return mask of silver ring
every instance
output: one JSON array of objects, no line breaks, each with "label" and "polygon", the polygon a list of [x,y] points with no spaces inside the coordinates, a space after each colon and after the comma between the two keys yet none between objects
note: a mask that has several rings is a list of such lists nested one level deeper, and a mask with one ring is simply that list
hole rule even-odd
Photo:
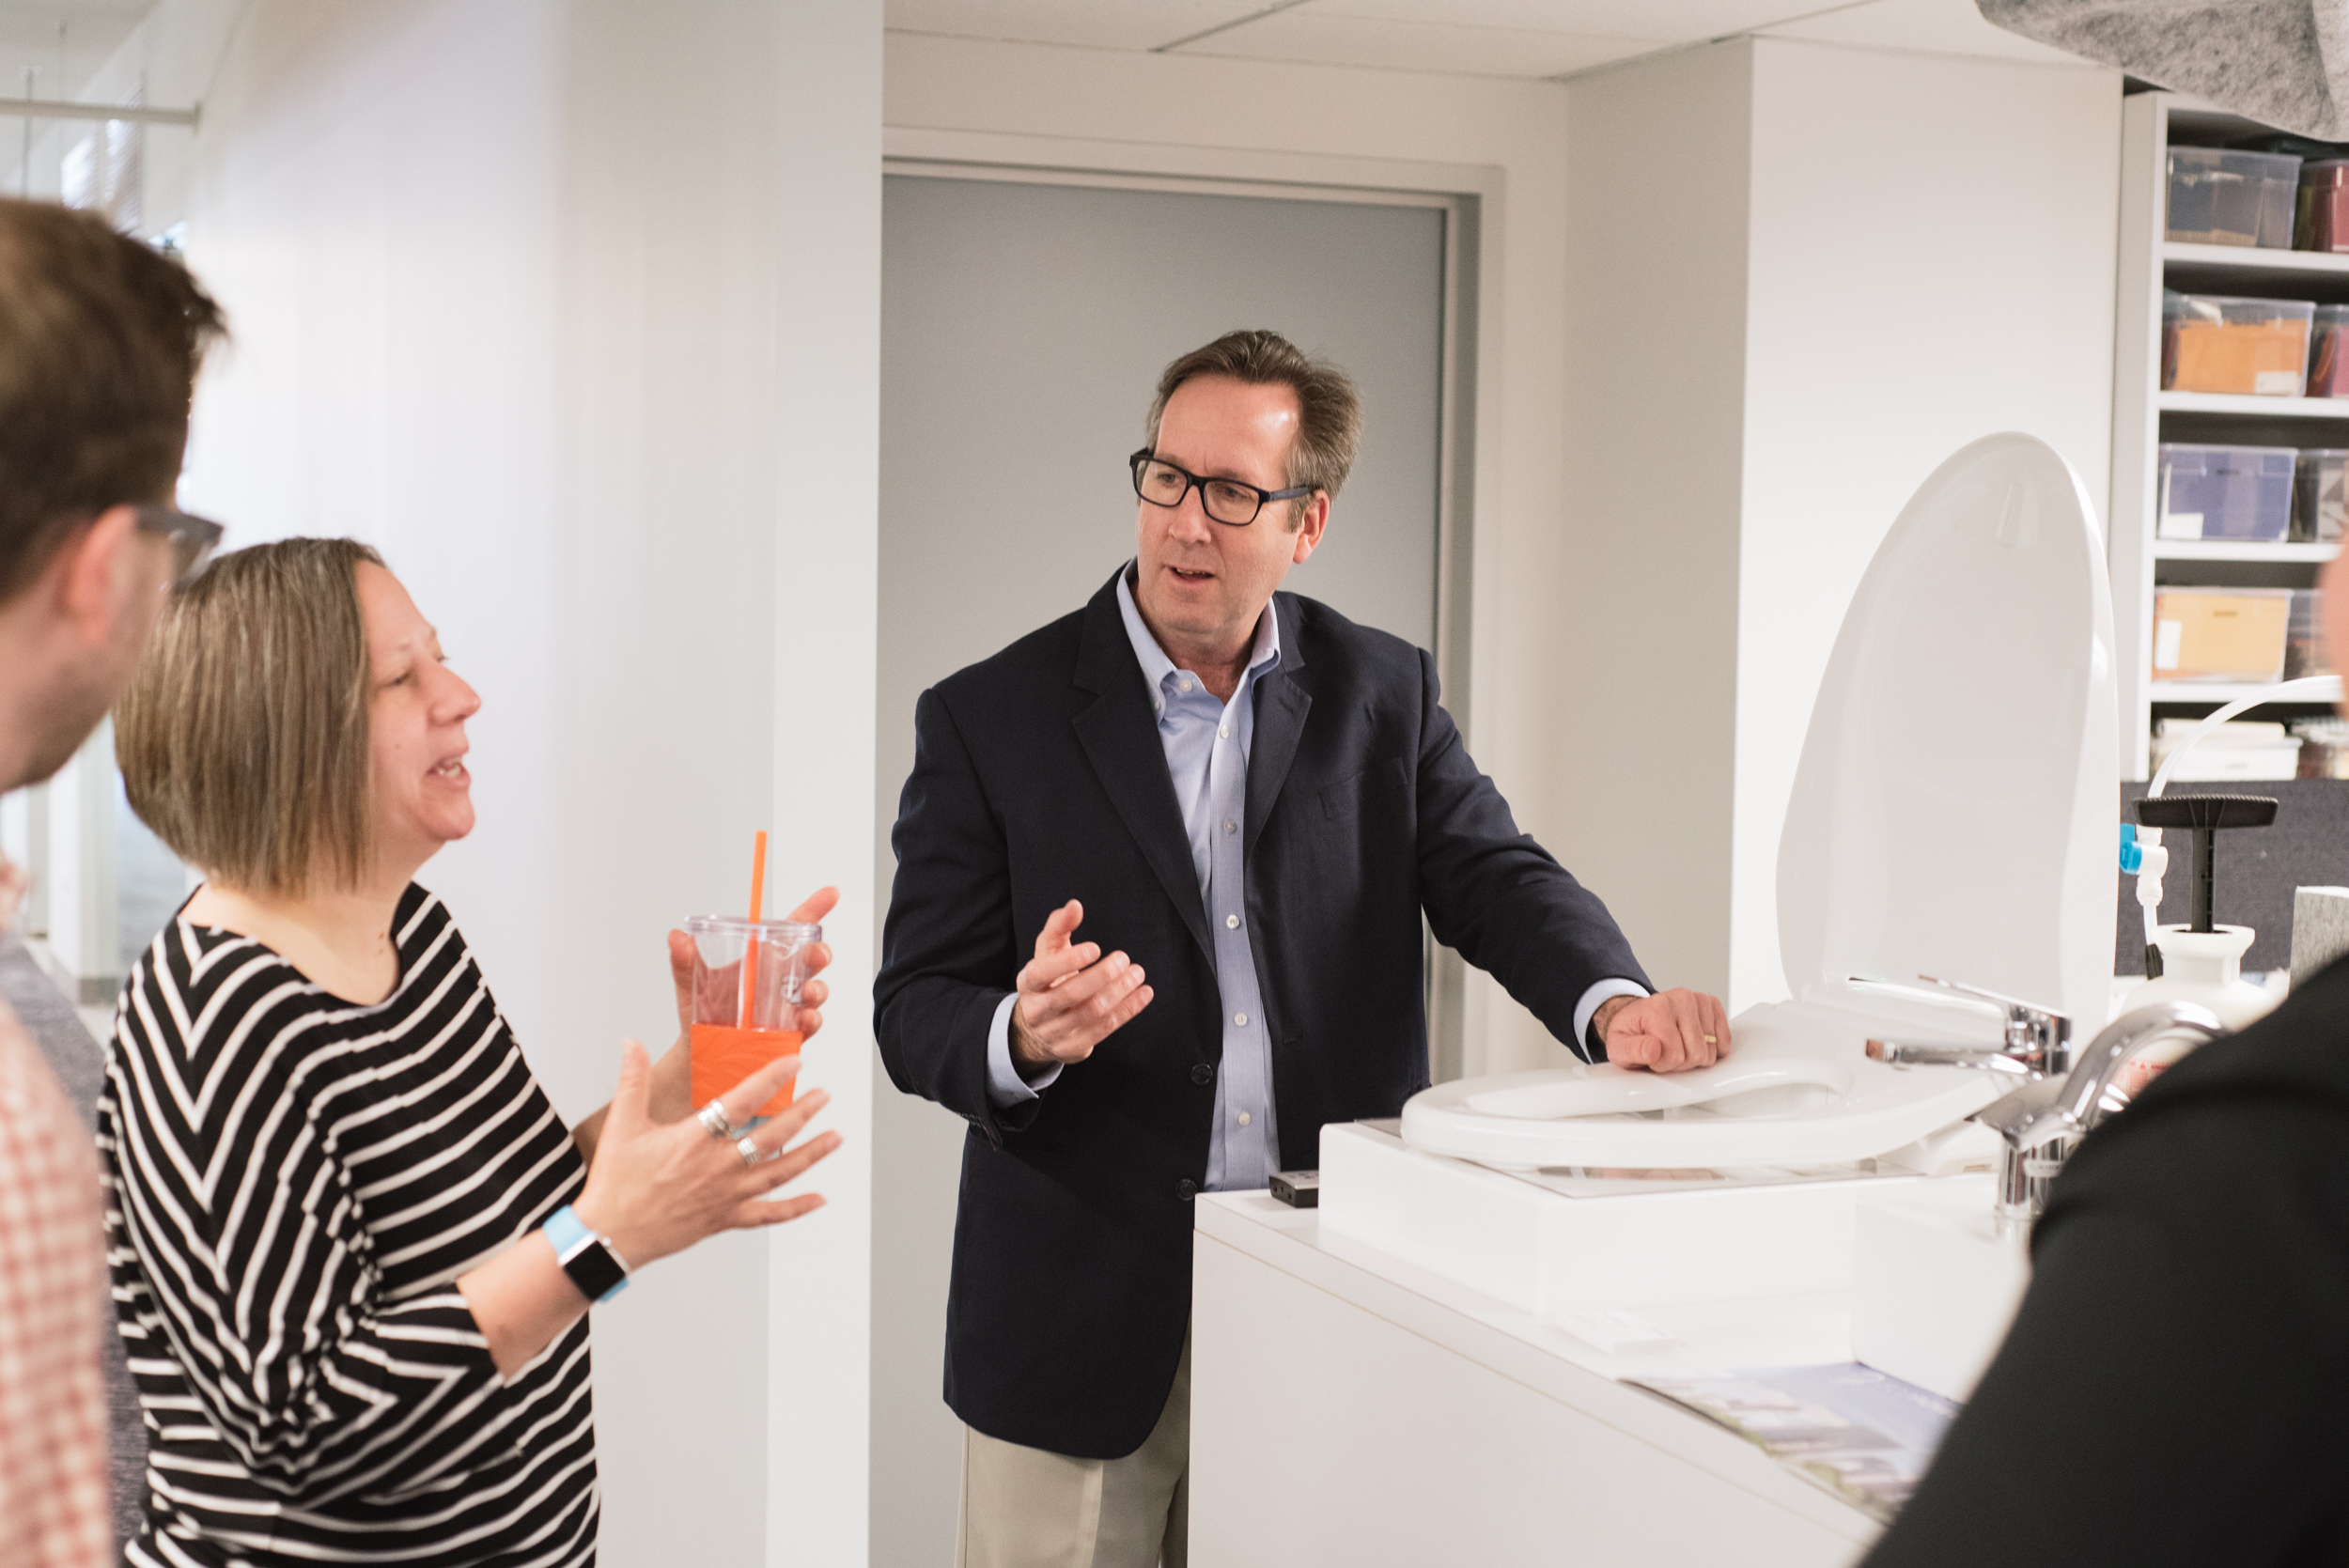
[{"label": "silver ring", "polygon": [[745,1136],[736,1142],[734,1146],[746,1167],[754,1168],[764,1162],[766,1157],[751,1136]]},{"label": "silver ring", "polygon": [[723,1141],[733,1137],[737,1130],[720,1100],[714,1098],[700,1110],[697,1120],[712,1137]]}]

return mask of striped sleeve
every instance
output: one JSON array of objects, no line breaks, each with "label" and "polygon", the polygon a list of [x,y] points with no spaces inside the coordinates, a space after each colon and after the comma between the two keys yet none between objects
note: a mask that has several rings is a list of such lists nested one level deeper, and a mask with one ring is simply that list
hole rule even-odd
[{"label": "striped sleeve", "polygon": [[412,1492],[510,1452],[507,1395],[479,1328],[453,1283],[396,1301],[386,1290],[343,1145],[351,1131],[337,1117],[368,1114],[361,1045],[324,1026],[316,993],[259,948],[233,943],[182,963],[143,965],[124,1001],[114,1065],[121,1227],[153,1292],[160,1323],[192,1390],[221,1437],[260,1487],[310,1508],[361,1493]]}]

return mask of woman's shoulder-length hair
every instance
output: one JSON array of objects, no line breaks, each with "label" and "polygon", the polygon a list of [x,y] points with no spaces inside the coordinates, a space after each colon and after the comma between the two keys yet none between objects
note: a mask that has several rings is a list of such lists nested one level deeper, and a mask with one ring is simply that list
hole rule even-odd
[{"label": "woman's shoulder-length hair", "polygon": [[176,853],[226,888],[291,895],[353,885],[365,873],[370,837],[370,661],[354,577],[361,563],[383,565],[375,550],[350,539],[291,538],[225,554],[171,598],[138,672],[115,706],[117,757],[132,810]]}]

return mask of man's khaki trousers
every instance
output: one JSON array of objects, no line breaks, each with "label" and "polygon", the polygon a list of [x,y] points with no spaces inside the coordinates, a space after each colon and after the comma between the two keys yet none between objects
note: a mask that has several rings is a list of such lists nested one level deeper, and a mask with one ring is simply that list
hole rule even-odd
[{"label": "man's khaki trousers", "polygon": [[1113,1460],[1078,1459],[1003,1441],[967,1428],[957,1568],[1186,1568],[1190,1415],[1190,1345],[1188,1337],[1166,1405],[1150,1436],[1134,1453]]}]

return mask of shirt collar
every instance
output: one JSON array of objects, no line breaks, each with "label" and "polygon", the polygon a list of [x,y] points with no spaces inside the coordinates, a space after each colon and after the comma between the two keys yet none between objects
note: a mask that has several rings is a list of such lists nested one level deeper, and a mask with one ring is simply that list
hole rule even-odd
[{"label": "shirt collar", "polygon": [[[1151,690],[1160,690],[1167,678],[1176,674],[1176,666],[1163,651],[1143,619],[1131,593],[1130,582],[1137,567],[1131,562],[1117,575],[1116,587],[1119,609],[1130,643]],[[1260,673],[1277,662],[1281,652],[1278,616],[1269,601],[1259,616],[1250,663],[1244,676]]]}]

